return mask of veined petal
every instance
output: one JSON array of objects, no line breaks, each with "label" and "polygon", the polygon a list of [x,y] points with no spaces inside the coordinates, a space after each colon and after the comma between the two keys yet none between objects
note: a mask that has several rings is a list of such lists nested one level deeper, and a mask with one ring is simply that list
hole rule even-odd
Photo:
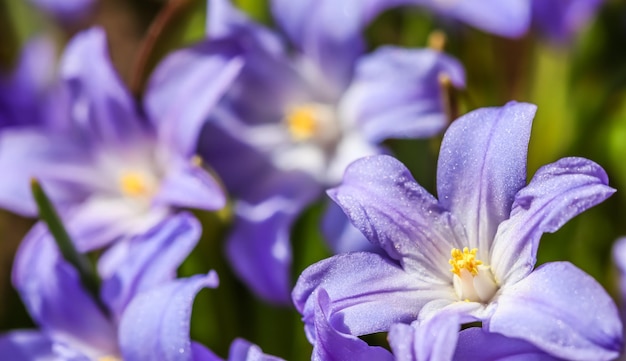
[{"label": "veined petal", "polygon": [[165,177],[160,186],[159,192],[154,199],[155,204],[159,204],[165,207],[172,207],[191,208],[207,210],[217,210],[223,208],[226,203],[226,194],[217,180],[200,164],[193,164],[192,160],[177,160],[171,162],[169,173]]},{"label": "veined petal", "polygon": [[119,340],[121,352],[124,360],[151,360],[174,361],[189,361],[193,360],[191,341],[189,336],[190,318],[195,295],[204,287],[215,288],[218,284],[217,274],[212,271],[205,275],[198,275],[184,279],[179,279],[137,295],[130,303],[122,316],[119,329]]},{"label": "veined petal", "polygon": [[104,30],[97,28],[92,28],[76,35],[69,43],[63,55],[61,62],[61,74],[69,92],[71,107],[71,116],[76,126],[95,140],[114,144],[127,143],[146,133],[146,126],[139,117],[134,100],[113,68],[108,55],[106,36]]},{"label": "veined petal", "polygon": [[509,37],[520,37],[526,32],[530,25],[531,19],[531,11],[530,1],[526,0],[510,0],[506,1],[492,0],[483,0],[479,1],[471,0],[455,0],[449,1],[427,0],[401,0],[403,4],[412,4],[425,6],[444,16],[448,16],[460,20],[485,31],[499,35]]},{"label": "veined petal", "polygon": [[245,340],[237,338],[233,341],[230,348],[228,361],[283,361],[280,358],[264,354],[261,349],[257,346]]},{"label": "veined petal", "polygon": [[[104,279],[101,288],[102,299],[109,307],[115,316],[119,317],[127,305],[135,295],[170,281],[176,277],[176,270],[196,245],[200,236],[201,228],[200,224],[191,214],[183,212],[169,218],[146,233],[125,242],[118,242],[101,257],[99,264],[99,269]],[[102,268],[108,271],[103,275]]]},{"label": "veined petal", "polygon": [[49,361],[54,360],[54,355],[52,349],[52,343],[49,337],[45,334],[41,332],[32,330],[20,330],[10,332],[0,336],[0,355],[7,360],[16,361]]},{"label": "veined petal", "polygon": [[298,215],[318,194],[318,187],[307,177],[295,173],[293,174],[278,174],[272,179],[258,183],[254,197],[240,200],[236,205],[235,212],[236,217],[227,245],[227,255],[236,273],[255,293],[264,299],[274,303],[289,304],[289,293],[292,287],[291,280],[291,269],[292,255],[290,239],[291,228]]},{"label": "veined petal", "polygon": [[331,317],[328,322],[340,332],[357,336],[386,331],[395,323],[408,323],[416,319],[423,305],[433,300],[442,299],[453,301],[456,297],[451,285],[440,285],[432,284],[420,278],[425,272],[419,273],[405,272],[400,266],[390,259],[374,253],[358,252],[338,255],[319,262],[307,268],[300,276],[292,293],[293,302],[303,317],[306,327],[307,335],[312,342],[315,338],[314,323],[317,298],[315,292],[322,287],[329,295]]},{"label": "veined petal", "polygon": [[343,183],[339,186],[328,191],[329,196],[340,205],[356,227],[373,243],[381,246],[391,258],[400,261],[405,270],[419,270],[421,277],[437,284],[448,284],[451,276],[448,262],[452,248],[463,248],[463,233],[450,213],[445,211],[439,204],[436,199],[417,183],[403,164],[390,156],[378,155],[359,159],[350,165],[345,172]]},{"label": "veined petal", "polygon": [[379,142],[388,138],[415,138],[432,136],[440,131],[448,123],[439,77],[446,74],[455,87],[462,88],[465,84],[465,74],[462,66],[457,60],[437,51],[428,49],[419,50],[394,47],[383,47],[370,54],[363,56],[357,63],[354,79],[345,94],[340,104],[340,110],[342,117],[356,124],[371,142]]},{"label": "veined petal", "polygon": [[608,186],[607,174],[598,164],[583,158],[569,157],[545,166],[538,170],[529,184],[515,196],[510,218],[500,225],[493,244],[491,263],[495,275],[502,282],[515,282],[531,272],[536,260],[536,253],[541,235],[545,232],[555,232],[570,219],[589,208],[603,201],[616,191]]},{"label": "veined petal", "polygon": [[116,332],[114,325],[110,322],[95,302],[83,287],[77,271],[62,258],[45,225],[39,222],[27,235],[18,249],[12,272],[13,282],[31,316],[53,340],[70,344],[73,349],[89,354],[117,354]]},{"label": "veined petal", "polygon": [[485,330],[530,342],[540,349],[556,357],[572,360],[614,360],[623,348],[623,334],[622,325],[617,308],[608,294],[593,278],[568,262],[556,262],[543,265],[515,284],[504,288],[498,298],[495,310]]},{"label": "veined petal", "polygon": [[365,43],[361,32],[369,22],[381,12],[397,5],[401,1],[395,0],[343,0],[340,5],[333,0],[304,0],[300,1],[280,0],[272,0],[271,7],[275,19],[298,49],[304,53],[307,58],[311,59],[335,89],[342,90],[349,84],[352,74],[355,60],[365,51]]},{"label": "veined petal", "polygon": [[193,47],[176,51],[164,59],[155,70],[149,81],[144,101],[145,107],[150,119],[156,128],[161,141],[178,151],[180,155],[188,157],[193,155],[197,147],[197,142],[201,126],[211,113],[213,109],[238,75],[243,65],[243,59],[236,42],[227,40],[213,40],[201,43]]},{"label": "veined petal", "polygon": [[439,199],[443,207],[455,215],[465,228],[468,239],[465,245],[471,248],[478,248],[479,259],[488,259],[488,254],[498,225],[509,216],[515,194],[526,184],[526,159],[532,121],[537,107],[531,104],[511,102],[501,108],[484,108],[473,111],[461,117],[451,124],[444,137],[440,150],[437,174],[437,190]]},{"label": "veined petal", "polygon": [[317,297],[315,308],[315,339],[313,353],[311,357],[312,361],[337,361],[360,360],[383,361],[390,361],[394,360],[393,356],[388,351],[381,347],[376,347],[370,346],[364,341],[353,335],[343,333],[334,328],[330,321],[331,317],[330,305],[331,301],[328,295],[324,289],[320,288],[313,297]]},{"label": "veined petal", "polygon": [[491,361],[496,360],[519,361],[558,361],[562,360],[544,352],[531,343],[521,339],[507,337],[497,333],[490,333],[478,327],[472,327],[459,332],[457,347],[454,354],[454,361]]}]

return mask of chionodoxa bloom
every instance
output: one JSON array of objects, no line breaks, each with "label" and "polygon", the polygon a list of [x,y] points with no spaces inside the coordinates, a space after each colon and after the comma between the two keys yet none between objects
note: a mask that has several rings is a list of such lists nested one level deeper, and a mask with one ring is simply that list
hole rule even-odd
[{"label": "chionodoxa bloom", "polygon": [[[293,292],[294,303],[303,316],[310,342],[326,342],[315,337],[316,292],[323,289],[328,295],[326,314],[329,323],[339,332],[355,336],[392,330],[389,339],[395,350],[412,350],[398,346],[396,336],[409,334],[406,327],[416,327],[422,335],[452,330],[456,336],[459,325],[480,322],[484,331],[527,342],[553,357],[577,360],[608,360],[616,357],[622,347],[622,326],[615,304],[601,286],[591,277],[568,262],[547,263],[535,269],[537,247],[542,233],[555,231],[574,216],[606,199],[615,191],[608,186],[607,175],[598,164],[583,158],[564,158],[540,168],[526,185],[526,159],[531,126],[536,109],[533,104],[509,103],[503,107],[480,109],[469,113],[454,122],[444,136],[439,156],[437,175],[437,199],[420,186],[400,161],[385,155],[366,157],[353,163],[347,170],[341,185],[327,192],[341,206],[353,223],[372,242],[383,248],[384,254],[361,252],[338,255],[312,265],[302,273]],[[440,355],[439,360],[452,357],[453,344],[448,346],[448,356]],[[448,320],[456,320],[457,325],[451,329]]]}]

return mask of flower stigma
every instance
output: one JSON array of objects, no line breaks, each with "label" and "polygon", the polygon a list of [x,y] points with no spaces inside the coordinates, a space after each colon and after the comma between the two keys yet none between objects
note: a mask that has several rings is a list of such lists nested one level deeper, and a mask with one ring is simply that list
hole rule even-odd
[{"label": "flower stigma", "polygon": [[493,297],[498,289],[498,287],[489,266],[485,266],[481,260],[476,259],[476,254],[478,250],[476,248],[470,249],[466,246],[462,251],[454,247],[451,251],[451,258],[448,263],[453,267],[449,270],[453,273],[453,285],[456,293],[460,300],[485,303],[490,301]]},{"label": "flower stigma", "polygon": [[122,361],[121,358],[120,358],[113,356],[103,356],[105,357],[100,357],[96,360],[99,361]]}]

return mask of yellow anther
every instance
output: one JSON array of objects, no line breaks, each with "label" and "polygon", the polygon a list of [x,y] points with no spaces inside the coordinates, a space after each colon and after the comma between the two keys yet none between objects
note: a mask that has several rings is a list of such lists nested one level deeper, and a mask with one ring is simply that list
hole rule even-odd
[{"label": "yellow anther", "polygon": [[477,248],[470,250],[466,246],[462,251],[454,247],[451,251],[451,258],[448,263],[452,266],[451,271],[458,276],[461,277],[461,270],[465,269],[471,273],[475,277],[478,273],[478,266],[483,264],[482,261],[476,259]]},{"label": "yellow anther", "polygon": [[287,127],[292,137],[297,141],[303,141],[312,138],[315,134],[318,128],[317,115],[317,111],[315,107],[311,105],[303,105],[292,108],[287,114],[286,119]]},{"label": "yellow anther", "polygon": [[150,192],[150,188],[144,176],[136,172],[127,172],[122,175],[119,180],[121,189],[123,193],[129,196],[142,196],[146,195]]}]

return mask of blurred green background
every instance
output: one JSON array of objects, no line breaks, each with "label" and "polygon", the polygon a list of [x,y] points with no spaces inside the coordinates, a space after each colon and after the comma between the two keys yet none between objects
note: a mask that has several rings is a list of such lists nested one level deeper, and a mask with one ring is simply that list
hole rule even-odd
[{"label": "blurred green background", "polygon": [[[429,35],[437,29],[446,33],[445,51],[457,57],[464,64],[467,74],[467,89],[458,93],[461,114],[477,107],[502,105],[510,100],[526,101],[538,104],[538,112],[534,123],[528,163],[529,179],[537,168],[565,156],[582,156],[596,161],[607,170],[611,184],[619,191],[607,201],[571,221],[556,233],[544,235],[539,251],[539,262],[569,260],[593,276],[615,296],[615,274],[610,257],[612,243],[626,231],[626,1],[607,0],[596,18],[570,44],[554,44],[531,32],[522,39],[503,39],[455,24],[442,22],[421,8],[397,9],[384,13],[364,31],[372,49],[381,44],[394,44],[415,47],[428,46]],[[14,63],[20,47],[30,37],[44,33],[56,38],[60,50],[72,33],[93,24],[103,26],[108,33],[112,59],[122,78],[140,98],[143,83],[158,60],[170,51],[202,39],[204,35],[206,0],[159,1],[155,0],[103,0],[91,18],[69,28],[60,26],[22,1],[0,1],[0,70],[7,71]],[[227,210],[216,214],[198,213],[205,226],[203,240],[178,272],[182,277],[216,268],[222,282],[217,290],[203,291],[196,300],[192,324],[192,337],[206,344],[222,356],[226,356],[229,342],[235,337],[243,337],[259,345],[267,352],[292,360],[310,359],[310,347],[304,336],[299,316],[294,310],[273,307],[258,301],[234,277],[222,255],[223,240],[229,225],[229,214]],[[0,330],[32,327],[32,323],[9,283],[12,258],[21,238],[33,222],[4,212],[0,216]],[[329,255],[317,228],[322,206],[318,204],[310,208],[299,220],[293,232],[294,278],[308,265]],[[399,158],[407,164],[419,182],[434,193],[436,162],[440,138],[425,140],[387,142]],[[258,21],[273,26],[265,0],[238,0],[238,5]],[[373,336],[367,341],[384,344],[384,336]]]}]

